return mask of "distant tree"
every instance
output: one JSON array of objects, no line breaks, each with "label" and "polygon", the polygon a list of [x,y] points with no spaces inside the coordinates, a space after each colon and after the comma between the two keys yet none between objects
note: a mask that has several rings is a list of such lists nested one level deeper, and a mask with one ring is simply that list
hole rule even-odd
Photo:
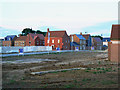
[{"label": "distant tree", "polygon": [[24,28],[26,29],[23,29],[22,34],[23,35],[25,36],[30,33],[33,33],[32,29],[28,28]]},{"label": "distant tree", "polygon": [[103,39],[103,37],[99,35],[96,35],[91,37],[99,37],[102,41]]},{"label": "distant tree", "polygon": [[46,33],[47,32],[43,32],[39,30],[35,31],[36,30],[32,30],[32,28],[26,28],[24,29],[23,30],[21,36],[25,36],[30,33],[32,33],[36,34],[34,33],[39,34],[43,34],[45,37]]},{"label": "distant tree", "polygon": [[36,32],[37,34],[41,34],[43,33],[39,30],[37,30]]}]

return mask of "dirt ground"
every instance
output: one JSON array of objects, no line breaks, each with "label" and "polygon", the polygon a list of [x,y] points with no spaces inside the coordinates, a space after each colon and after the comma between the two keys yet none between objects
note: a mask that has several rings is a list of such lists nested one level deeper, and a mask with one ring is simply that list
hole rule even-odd
[{"label": "dirt ground", "polygon": [[[66,52],[62,53],[53,53],[49,55],[48,54],[36,55],[22,56],[10,57],[6,57],[2,58],[2,60],[4,63],[2,65],[2,76],[3,80],[2,83],[3,88],[118,88],[118,64],[113,62],[108,61],[108,57],[107,52],[70,52],[64,53]],[[82,67],[87,68],[84,70],[76,70],[56,72],[48,73],[41,75],[32,75],[29,73],[33,72],[36,72],[52,70],[66,69],[73,68],[79,68]]]}]

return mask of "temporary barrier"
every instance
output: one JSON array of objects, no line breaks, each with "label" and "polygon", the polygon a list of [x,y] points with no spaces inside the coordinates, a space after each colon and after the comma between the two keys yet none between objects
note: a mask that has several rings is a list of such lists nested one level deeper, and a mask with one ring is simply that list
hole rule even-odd
[{"label": "temporary barrier", "polygon": [[[47,50],[51,51],[52,50],[52,46],[28,46],[22,47],[18,47],[10,46],[12,47],[5,46],[4,47],[0,47],[0,53],[12,53],[16,52],[19,53],[19,50],[22,49],[23,49],[24,52],[28,52],[41,51],[49,51]],[[49,47],[49,48],[48,49],[48,47]]]}]

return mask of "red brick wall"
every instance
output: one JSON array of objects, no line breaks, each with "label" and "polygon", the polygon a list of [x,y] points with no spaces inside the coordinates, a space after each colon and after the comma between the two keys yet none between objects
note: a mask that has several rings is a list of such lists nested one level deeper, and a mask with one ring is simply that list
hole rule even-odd
[{"label": "red brick wall", "polygon": [[[44,40],[39,40],[41,39],[37,37],[35,40],[31,37],[32,36],[28,34],[27,37],[26,42],[26,46],[43,46],[44,44],[43,45]],[[31,41],[31,44],[29,44],[29,41]],[[37,40],[39,43],[40,44],[37,44]]]},{"label": "red brick wall", "polygon": [[119,56],[120,48],[120,44],[114,44],[110,42],[108,44],[108,59],[111,61],[115,62],[119,62],[120,60],[120,54]]},{"label": "red brick wall", "polygon": [[[53,48],[56,49],[58,46],[59,44],[61,50],[62,48],[62,38],[58,37],[50,37],[49,46],[55,45],[54,46]],[[48,41],[48,37],[45,37],[45,46],[48,46],[47,39]],[[54,43],[52,43],[52,41],[54,38]],[[58,38],[60,41],[60,43],[58,43]]]},{"label": "red brick wall", "polygon": [[[63,38],[62,43],[63,43],[62,50],[70,50],[70,36],[69,38],[67,34],[65,34]],[[66,49],[66,47],[67,47],[67,48]]]},{"label": "red brick wall", "polygon": [[12,46],[12,41],[3,41],[3,46]]}]

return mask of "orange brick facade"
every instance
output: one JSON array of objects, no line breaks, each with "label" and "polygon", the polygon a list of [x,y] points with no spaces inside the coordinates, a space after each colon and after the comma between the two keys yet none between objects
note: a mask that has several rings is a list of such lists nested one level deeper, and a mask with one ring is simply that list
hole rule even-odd
[{"label": "orange brick facade", "polygon": [[108,59],[111,61],[120,63],[120,54],[119,56],[120,52],[120,44],[115,43],[117,44],[113,43],[112,42],[112,41],[108,43]]}]

